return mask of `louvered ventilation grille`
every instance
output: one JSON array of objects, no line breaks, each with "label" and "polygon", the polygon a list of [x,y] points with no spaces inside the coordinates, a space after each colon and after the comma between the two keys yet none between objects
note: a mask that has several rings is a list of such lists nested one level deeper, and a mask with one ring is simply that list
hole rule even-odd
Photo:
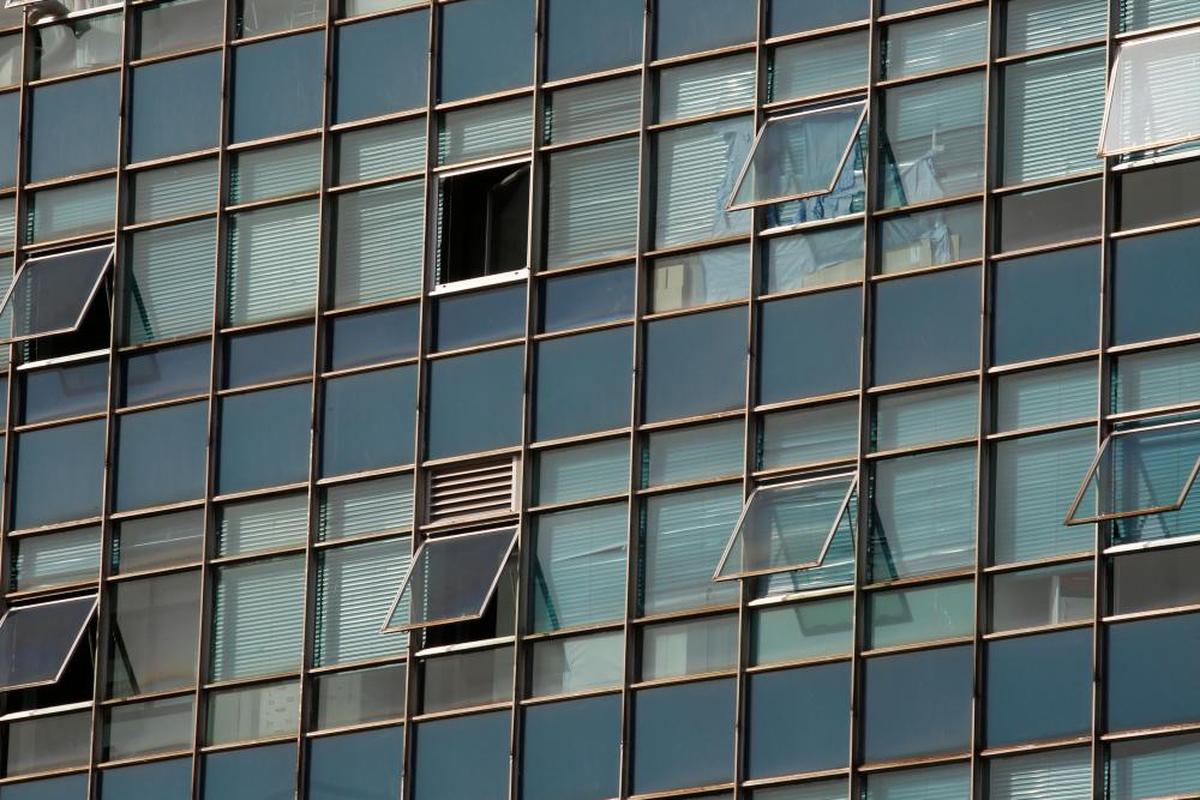
[{"label": "louvered ventilation grille", "polygon": [[506,460],[455,466],[436,471],[430,476],[428,512],[429,522],[439,522],[451,519],[485,516],[511,513],[514,509],[515,486],[518,460]]}]

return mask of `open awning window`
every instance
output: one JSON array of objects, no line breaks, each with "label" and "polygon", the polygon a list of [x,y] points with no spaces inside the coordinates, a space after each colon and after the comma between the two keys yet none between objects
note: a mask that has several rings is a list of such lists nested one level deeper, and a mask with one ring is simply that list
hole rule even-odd
[{"label": "open awning window", "polygon": [[58,681],[83,637],[96,606],[95,595],[10,608],[0,620],[0,692],[52,684]]},{"label": "open awning window", "polygon": [[866,114],[866,103],[860,102],[806,111],[768,119],[758,135],[727,204],[729,211],[828,194],[834,191],[847,161],[851,156]]},{"label": "open awning window", "polygon": [[1116,58],[1107,91],[1105,117],[1100,139],[1099,155],[1109,156],[1159,149],[1200,139],[1200,27],[1122,42]]},{"label": "open awning window", "polygon": [[1115,431],[1104,440],[1068,512],[1065,524],[1072,525],[1176,511],[1182,507],[1195,480],[1200,463],[1200,420],[1189,420],[1141,426]]},{"label": "open awning window", "polygon": [[482,616],[494,592],[502,571],[515,545],[516,532],[512,527],[428,539],[419,548],[405,577],[383,628],[384,632],[392,632],[475,619]]},{"label": "open awning window", "polygon": [[79,327],[113,260],[113,245],[100,246],[27,259],[15,277],[0,307],[0,314],[10,314],[12,322],[12,332],[4,341],[15,341],[75,331]]},{"label": "open awning window", "polygon": [[845,517],[856,485],[856,475],[846,474],[837,476],[757,488],[746,504],[714,574],[714,580],[729,580],[758,575],[815,568],[823,565],[831,544]]}]

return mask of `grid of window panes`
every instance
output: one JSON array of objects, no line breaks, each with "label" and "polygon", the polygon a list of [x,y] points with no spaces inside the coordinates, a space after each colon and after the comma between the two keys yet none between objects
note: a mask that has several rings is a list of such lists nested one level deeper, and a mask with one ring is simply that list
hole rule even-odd
[{"label": "grid of window panes", "polygon": [[[1189,471],[1200,451],[1189,414],[1200,411],[1200,195],[1187,144],[1098,158],[1107,76],[1122,44],[1200,23],[1198,0],[132,0],[65,0],[64,8],[0,11],[0,276],[32,256],[113,244],[116,259],[70,333],[22,339],[5,348],[5,606],[48,619],[0,677],[0,800],[506,799],[999,800],[1131,800],[1200,794],[1200,531]],[[828,478],[850,496],[817,567],[713,581],[746,500],[758,488]],[[854,113],[810,116],[787,170],[839,164],[822,194],[787,186],[752,209],[726,210],[758,132],[772,119],[838,107]],[[1105,507],[1080,485],[1106,484],[1113,469],[1127,483]],[[440,581],[453,590],[445,608],[419,595]],[[865,105],[866,123],[847,143],[843,126]]]}]

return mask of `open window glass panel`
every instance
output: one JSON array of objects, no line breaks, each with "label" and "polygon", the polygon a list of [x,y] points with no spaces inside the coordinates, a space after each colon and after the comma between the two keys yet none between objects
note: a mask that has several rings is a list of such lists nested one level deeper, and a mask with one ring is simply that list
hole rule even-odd
[{"label": "open window glass panel", "polygon": [[0,620],[0,692],[52,684],[58,681],[82,638],[96,607],[96,596],[81,597],[10,608]]},{"label": "open window glass panel", "polygon": [[384,632],[394,632],[475,619],[482,616],[491,598],[516,541],[516,531],[510,527],[427,539],[419,548],[403,581],[383,628]]},{"label": "open window glass panel", "polygon": [[1101,133],[1099,150],[1101,156],[1112,156],[1141,151],[1155,150],[1200,139],[1200,26],[1121,43],[1109,82],[1104,123]]},{"label": "open window glass panel", "polygon": [[16,341],[54,334],[73,332],[79,327],[112,262],[113,245],[100,246],[27,259],[15,277],[0,307],[0,314],[11,312],[12,332],[6,341]]},{"label": "open window glass panel", "polygon": [[866,103],[859,102],[804,111],[768,119],[758,135],[728,202],[728,210],[735,210],[828,194],[837,188],[844,166],[851,155],[866,115]]},{"label": "open window glass panel", "polygon": [[1200,469],[1200,419],[1176,419],[1159,424],[1145,423],[1116,430],[1105,439],[1069,510],[1064,524],[1073,525],[1178,511],[1183,505]]},{"label": "open window glass panel", "polygon": [[853,473],[783,484],[760,487],[751,495],[736,525],[713,577],[716,581],[820,567],[824,563],[834,538],[847,514],[857,479]]}]

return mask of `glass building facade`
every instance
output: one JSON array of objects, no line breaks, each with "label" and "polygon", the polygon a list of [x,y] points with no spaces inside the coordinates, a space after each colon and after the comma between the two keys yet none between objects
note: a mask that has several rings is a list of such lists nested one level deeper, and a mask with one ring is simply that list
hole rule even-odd
[{"label": "glass building facade", "polygon": [[1132,800],[1200,795],[1200,497],[1193,495],[1200,441],[1200,1],[1181,0],[372,0],[38,0],[0,12],[0,226],[4,617],[0,624],[0,800],[652,800]]}]

